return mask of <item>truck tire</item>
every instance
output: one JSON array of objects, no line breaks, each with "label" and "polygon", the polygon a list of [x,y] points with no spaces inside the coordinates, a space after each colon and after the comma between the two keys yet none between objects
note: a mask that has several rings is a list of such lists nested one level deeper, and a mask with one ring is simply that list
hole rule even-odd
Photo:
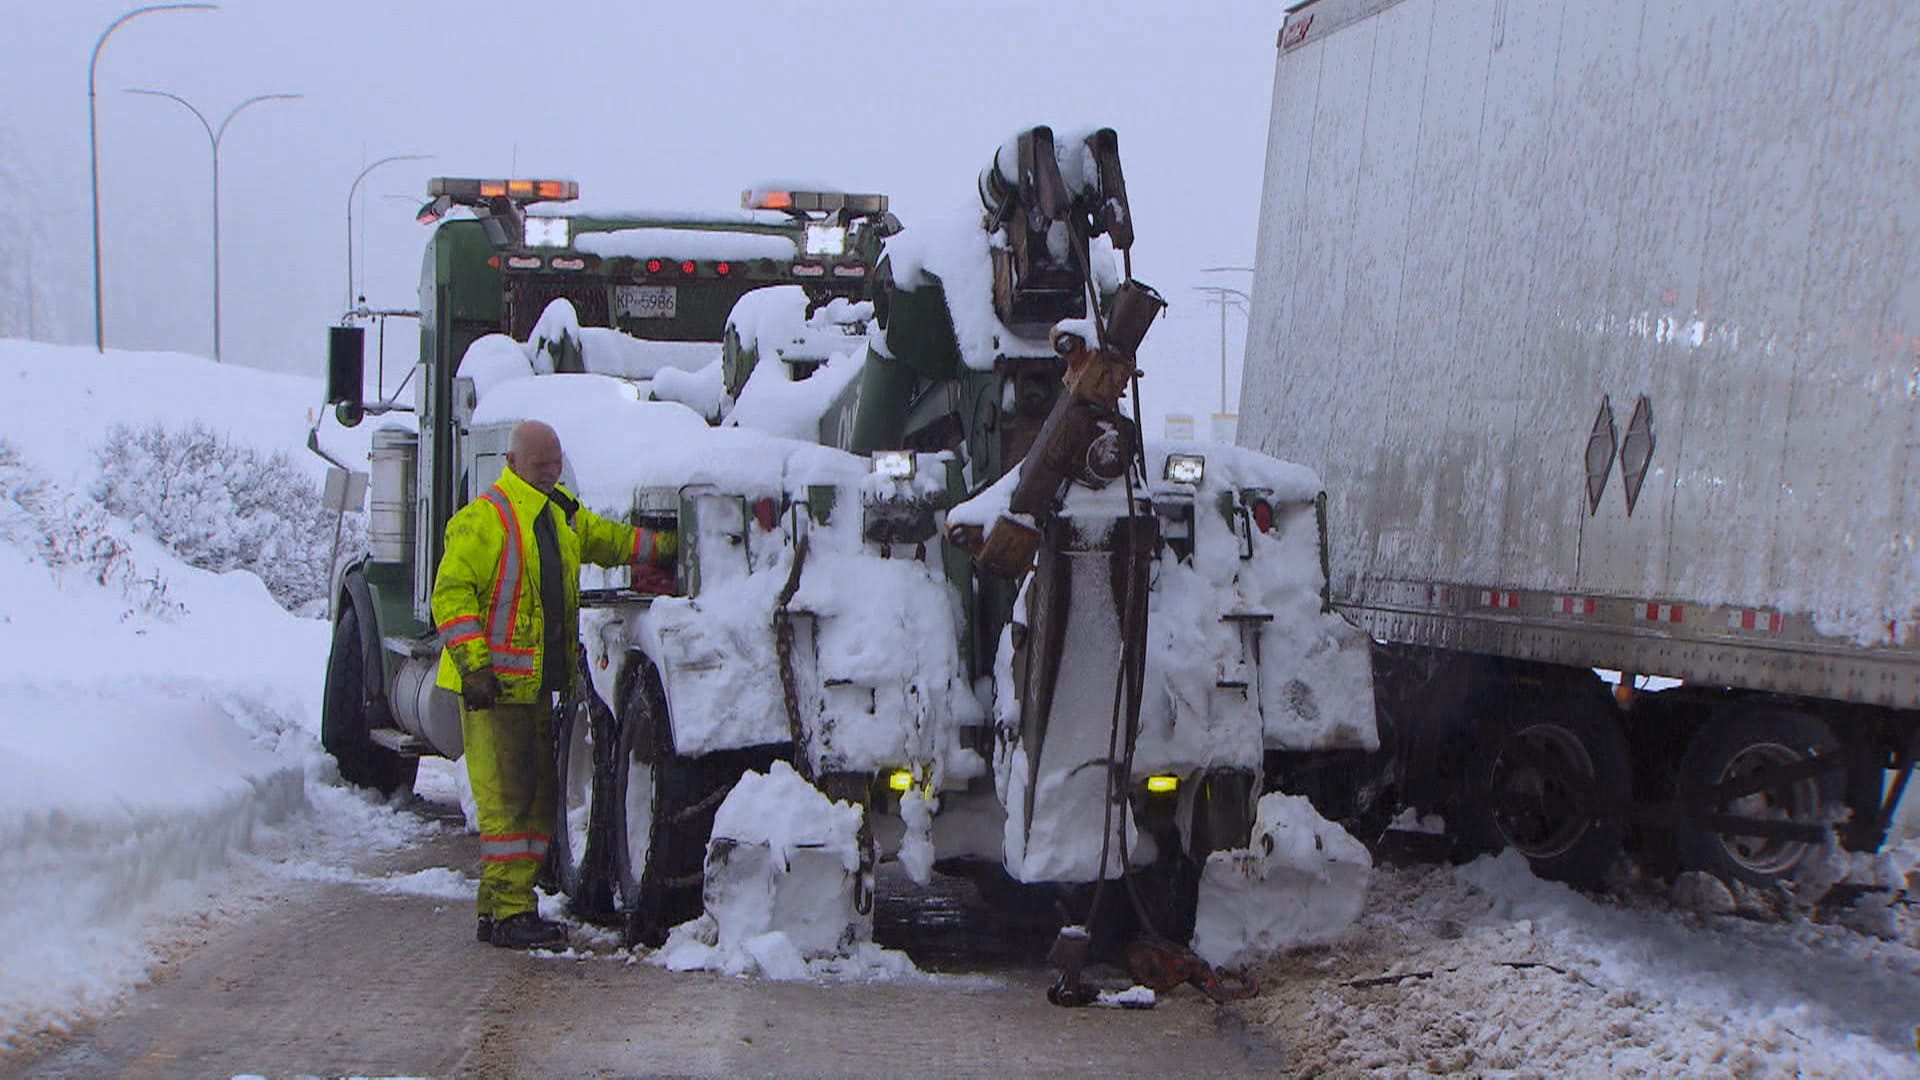
[{"label": "truck tire", "polygon": [[324,749],[335,758],[341,777],[350,784],[379,792],[384,798],[411,791],[417,773],[418,759],[395,752],[372,741],[370,731],[376,725],[367,684],[367,644],[362,635],[358,610],[351,603],[345,604],[335,628],[324,687],[321,740]]},{"label": "truck tire", "polygon": [[549,867],[555,887],[569,898],[574,915],[594,922],[611,918],[614,908],[608,868],[612,829],[613,781],[612,755],[601,744],[612,734],[613,724],[589,682],[583,678],[555,708],[555,760],[558,789]]},{"label": "truck tire", "polygon": [[730,750],[692,758],[676,752],[668,706],[656,667],[644,657],[636,657],[637,674],[628,684],[616,748],[613,782],[613,890],[627,921],[627,942],[659,946],[673,927],[702,914],[705,851],[718,806],[749,768],[767,769],[776,755],[772,750]]},{"label": "truck tire", "polygon": [[1680,763],[1676,781],[1678,809],[1674,838],[1683,867],[1764,888],[1774,888],[1789,877],[1821,846],[1807,841],[1722,834],[1707,819],[1717,814],[1818,825],[1830,822],[1841,801],[1844,780],[1840,769],[1798,780],[1786,788],[1739,796],[1721,805],[1714,788],[1753,776],[1762,769],[1795,764],[1818,753],[1834,753],[1839,746],[1826,725],[1814,717],[1785,710],[1763,708],[1742,712],[1722,711],[1695,732]]},{"label": "truck tire", "polygon": [[1482,732],[1482,751],[1470,776],[1468,840],[1492,849],[1511,847],[1527,858],[1534,875],[1580,887],[1597,886],[1621,850],[1631,811],[1632,773],[1629,747],[1604,698],[1570,686],[1521,697],[1506,718],[1487,725]]}]

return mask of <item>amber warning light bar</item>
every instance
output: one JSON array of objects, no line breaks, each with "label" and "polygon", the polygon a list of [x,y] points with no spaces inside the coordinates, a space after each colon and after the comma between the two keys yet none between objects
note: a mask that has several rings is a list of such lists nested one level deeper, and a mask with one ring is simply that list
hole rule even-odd
[{"label": "amber warning light bar", "polygon": [[552,179],[479,179],[442,177],[429,180],[428,195],[435,198],[444,196],[456,201],[504,198],[517,203],[544,201],[571,201],[578,197],[577,181]]},{"label": "amber warning light bar", "polygon": [[800,213],[830,213],[844,211],[851,215],[883,214],[888,208],[888,197],[882,194],[855,194],[765,189],[750,189],[742,192],[742,208],[747,209],[777,210]]}]

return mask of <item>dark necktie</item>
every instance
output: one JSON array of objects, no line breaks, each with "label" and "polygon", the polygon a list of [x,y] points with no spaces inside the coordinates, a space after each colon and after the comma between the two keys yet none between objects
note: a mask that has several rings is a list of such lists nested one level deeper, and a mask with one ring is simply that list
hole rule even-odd
[{"label": "dark necktie", "polygon": [[568,664],[572,662],[571,650],[568,646],[564,615],[563,565],[553,518],[558,508],[548,504],[538,512],[533,529],[540,563],[540,596],[543,615],[544,637],[541,662],[541,690],[565,691],[569,682]]}]

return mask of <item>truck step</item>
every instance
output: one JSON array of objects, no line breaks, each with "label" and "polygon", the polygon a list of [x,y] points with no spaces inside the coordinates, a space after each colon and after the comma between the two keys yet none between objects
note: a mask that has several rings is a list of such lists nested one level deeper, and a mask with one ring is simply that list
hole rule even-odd
[{"label": "truck step", "polygon": [[384,727],[369,730],[369,739],[381,747],[402,755],[416,757],[433,753],[431,746],[424,740],[394,728]]}]

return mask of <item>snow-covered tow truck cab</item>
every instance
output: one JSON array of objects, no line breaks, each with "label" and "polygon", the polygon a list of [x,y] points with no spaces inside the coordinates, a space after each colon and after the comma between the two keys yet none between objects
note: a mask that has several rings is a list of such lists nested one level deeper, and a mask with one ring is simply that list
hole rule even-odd
[{"label": "snow-covered tow truck cab", "polygon": [[[424,255],[417,313],[421,323],[419,363],[409,380],[415,400],[362,401],[365,337],[354,311],[331,334],[328,398],[343,425],[379,417],[372,457],[372,539],[369,551],[346,567],[335,591],[336,649],[330,663],[326,742],[349,781],[389,792],[410,786],[418,754],[460,754],[457,713],[448,695],[434,692],[435,641],[428,602],[446,521],[500,470],[513,417],[481,415],[481,398],[495,386],[536,374],[569,374],[596,381],[602,399],[645,397],[666,384],[718,387],[725,316],[742,294],[771,285],[793,285],[821,304],[864,294],[866,271],[858,250],[891,220],[882,211],[873,222],[773,207],[714,212],[605,210],[579,206],[579,185],[572,180],[447,178],[432,179],[418,221],[434,226]],[[809,230],[841,218],[856,226],[833,252]],[[682,410],[663,405],[650,422],[671,425]],[[804,206],[823,200],[801,192]]]}]

